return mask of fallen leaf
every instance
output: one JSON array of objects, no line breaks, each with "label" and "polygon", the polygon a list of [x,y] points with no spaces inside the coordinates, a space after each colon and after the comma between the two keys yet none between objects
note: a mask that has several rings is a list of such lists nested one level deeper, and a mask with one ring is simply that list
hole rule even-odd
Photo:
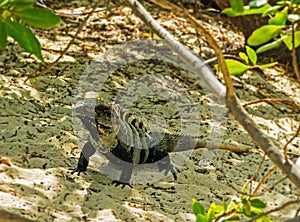
[{"label": "fallen leaf", "polygon": [[0,164],[4,164],[8,166],[12,166],[11,165],[7,159],[0,159]]}]

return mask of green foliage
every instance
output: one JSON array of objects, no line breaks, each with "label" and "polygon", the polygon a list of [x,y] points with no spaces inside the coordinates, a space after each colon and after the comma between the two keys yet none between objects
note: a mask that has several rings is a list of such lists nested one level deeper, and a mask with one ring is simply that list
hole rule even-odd
[{"label": "green foliage", "polygon": [[[233,75],[237,75],[241,74],[247,70],[257,68],[261,69],[261,70],[275,65],[278,63],[276,62],[260,65],[257,64],[257,55],[255,51],[251,48],[248,46],[246,46],[246,53],[242,52],[238,53],[240,58],[243,62],[237,60],[231,59],[226,59],[225,61],[228,68],[229,73]],[[215,69],[219,69],[218,65],[215,65]]]},{"label": "green foliage", "polygon": [[[244,186],[242,190],[242,194],[238,200],[233,200],[227,205],[223,199],[222,205],[217,205],[214,203],[212,203],[206,213],[206,211],[204,207],[201,203],[194,199],[192,202],[192,206],[193,212],[196,217],[196,222],[211,222],[217,219],[222,219],[218,221],[240,221],[241,219],[250,218],[250,219],[263,213],[264,208],[266,208],[266,204],[263,201],[256,197],[250,197],[246,195],[248,187],[248,181]],[[264,215],[255,221],[262,222],[273,222],[269,215]]]},{"label": "green foliage", "polygon": [[[267,3],[267,0],[259,0],[251,1],[248,6],[243,6],[244,11],[236,6],[240,4],[240,0],[231,0],[231,8],[224,9],[222,12],[229,16],[237,16],[253,14],[261,14],[263,18],[269,16],[268,24],[262,26],[255,30],[248,39],[247,42],[250,46],[260,46],[256,51],[256,53],[260,53],[279,47],[283,42],[289,50],[296,48],[300,45],[300,30],[293,30],[294,24],[300,21],[300,17],[299,13],[300,9],[300,4],[298,0],[287,1],[285,0],[277,1],[276,5],[272,6]],[[294,35],[294,44],[293,40],[292,35]]]},{"label": "green foliage", "polygon": [[236,11],[232,9],[234,8],[227,8],[222,11],[222,13],[226,14],[228,16],[233,17],[237,16],[246,15],[260,14],[264,12],[266,10],[271,7],[269,4],[267,4],[259,8],[252,8],[249,6],[244,6],[242,12]]},{"label": "green foliage", "polygon": [[23,47],[24,50],[35,55],[39,59],[44,62],[41,50],[41,45],[36,37],[29,28],[24,25],[24,24],[33,26],[39,28],[51,28],[60,22],[60,18],[56,15],[48,10],[34,7],[35,0],[4,0],[0,2],[0,49],[5,49],[7,45],[7,37],[10,36]]},{"label": "green foliage", "polygon": [[244,10],[244,1],[242,0],[230,0],[230,4],[232,9],[233,9],[233,11],[242,13]]},{"label": "green foliage", "polygon": [[281,26],[275,25],[264,25],[254,31],[250,37],[248,38],[247,43],[252,46],[256,46],[260,45],[269,41],[275,37],[279,34],[281,30],[284,26],[280,25]]}]

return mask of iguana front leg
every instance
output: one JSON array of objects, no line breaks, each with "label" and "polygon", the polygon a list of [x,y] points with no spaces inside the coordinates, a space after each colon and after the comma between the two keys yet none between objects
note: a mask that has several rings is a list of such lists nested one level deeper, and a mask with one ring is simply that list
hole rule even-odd
[{"label": "iguana front leg", "polygon": [[132,187],[129,182],[130,181],[133,169],[133,165],[131,164],[126,164],[123,169],[119,180],[113,180],[115,181],[111,182],[117,186],[122,185],[122,189],[123,188],[126,186],[128,186],[132,188]]},{"label": "iguana front leg", "polygon": [[158,165],[159,171],[161,172],[165,170],[165,175],[167,175],[169,171],[172,173],[174,179],[177,180],[177,172],[179,172],[179,169],[172,164],[170,158],[169,153],[167,152],[158,145],[153,148],[152,156],[151,157],[151,161],[155,162],[158,161],[157,163]]},{"label": "iguana front leg", "polygon": [[80,173],[86,171],[89,163],[89,157],[93,155],[96,151],[94,147],[89,140],[84,146],[81,153],[80,152],[80,157],[78,163],[77,168],[72,171],[71,173],[74,174],[76,172],[78,172],[78,175],[80,175]]}]

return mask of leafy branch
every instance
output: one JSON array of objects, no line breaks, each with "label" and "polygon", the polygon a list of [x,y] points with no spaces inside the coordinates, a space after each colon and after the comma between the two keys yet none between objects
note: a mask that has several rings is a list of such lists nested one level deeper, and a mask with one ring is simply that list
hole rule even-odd
[{"label": "leafy branch", "polygon": [[298,27],[300,22],[300,16],[299,12],[300,8],[300,5],[297,0],[285,1],[279,1],[273,6],[269,5],[267,0],[255,0],[250,2],[248,6],[244,6],[244,0],[231,0],[231,8],[227,8],[222,11],[225,14],[232,17],[239,16],[244,16],[252,14],[260,14],[264,17],[268,17],[268,24],[262,26],[253,31],[253,32],[247,40],[247,43],[251,46],[258,47],[256,51],[257,54],[265,52],[278,47],[284,43],[287,48],[292,52],[292,62],[296,77],[300,83],[300,74],[297,62],[296,48],[300,46],[300,31]]},{"label": "leafy branch", "polygon": [[38,8],[34,7],[35,0],[5,0],[0,3],[0,49],[5,49],[8,43],[7,38],[12,37],[15,41],[19,43],[22,48],[26,51],[35,55],[39,59],[44,63],[44,60],[41,51],[41,46],[39,41],[29,28],[25,26],[28,25],[39,28],[52,28],[60,22],[60,18],[58,16],[46,9]]},{"label": "leafy branch", "polygon": [[223,199],[222,205],[217,205],[214,203],[212,203],[206,212],[205,207],[199,202],[193,199],[192,206],[193,212],[196,217],[196,222],[208,222],[224,220],[224,219],[229,220],[240,220],[243,218],[252,218],[260,216],[260,219],[256,221],[272,222],[272,221],[269,215],[265,214],[261,216],[264,212],[264,208],[266,208],[266,204],[263,201],[256,197],[251,197],[246,195],[249,184],[248,181],[244,186],[240,198],[237,200],[233,200],[227,205]]},{"label": "leafy branch", "polygon": [[[226,59],[226,64],[228,68],[228,72],[231,74],[236,75],[241,74],[247,70],[257,68],[262,70],[266,68],[271,67],[279,63],[277,62],[276,62],[260,65],[257,64],[257,55],[255,51],[251,48],[248,46],[246,46],[246,53],[242,52],[238,53],[240,58],[243,62],[238,61],[234,59]],[[216,65],[215,65],[215,69],[218,70],[220,66]]]}]

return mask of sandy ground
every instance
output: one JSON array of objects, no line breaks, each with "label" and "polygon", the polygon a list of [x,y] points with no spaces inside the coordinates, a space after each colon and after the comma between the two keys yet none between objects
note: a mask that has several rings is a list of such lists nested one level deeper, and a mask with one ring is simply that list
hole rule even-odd
[{"label": "sandy ground", "polygon": [[[111,186],[112,179],[104,175],[99,167],[99,155],[93,156],[90,167],[86,174],[71,175],[69,168],[75,168],[84,141],[77,138],[72,119],[72,104],[79,80],[94,56],[105,52],[110,45],[108,41],[121,44],[121,37],[127,33],[109,36],[107,31],[99,34],[104,44],[97,44],[87,29],[59,64],[47,75],[26,80],[29,75],[34,75],[45,68],[16,45],[10,44],[8,49],[0,54],[0,164],[0,217],[7,218],[13,215],[9,221],[22,221],[26,219],[40,221],[195,221],[191,206],[192,199],[197,199],[207,207],[213,202],[220,204],[223,198],[227,201],[238,198],[238,192],[250,176],[255,172],[263,157],[262,153],[253,143],[247,134],[230,117],[226,123],[223,139],[230,143],[247,144],[252,147],[248,153],[237,154],[222,150],[213,150],[201,149],[194,151],[181,168],[176,182],[170,174],[160,180],[145,184],[134,184],[132,188]],[[253,71],[234,77],[237,93],[243,102],[266,98],[288,99],[300,103],[300,93],[299,86],[287,71],[279,66],[262,72]],[[247,110],[264,131],[281,147],[293,136],[300,122],[299,109],[279,103],[273,104],[261,103],[247,106]],[[275,172],[262,187],[259,196],[268,203],[268,209],[279,206],[287,201],[295,199],[296,190],[287,179],[277,183],[284,176],[279,172]],[[47,46],[43,52],[47,60],[51,61],[58,54],[57,50],[70,40],[70,36],[62,33],[65,23],[55,31],[59,35],[46,39],[54,33],[41,37],[41,42]],[[95,18],[89,26],[99,25],[109,27],[116,21],[140,24],[135,16],[130,16],[134,21],[125,21],[127,9],[123,9],[123,13],[110,19],[108,25],[103,21],[95,22]],[[295,206],[271,215],[276,222],[294,217],[297,208]],[[300,140],[298,136],[290,146],[289,151],[293,161],[299,154]],[[262,176],[274,165],[267,159],[264,163],[257,178],[253,183],[254,187]],[[197,87],[188,89],[191,94],[198,95]],[[175,158],[178,154],[172,153],[170,158]],[[171,31],[174,24],[168,23]],[[135,36],[137,32],[133,31],[130,35]],[[134,171],[133,178],[138,174]],[[183,22],[179,18],[176,22]]]}]

